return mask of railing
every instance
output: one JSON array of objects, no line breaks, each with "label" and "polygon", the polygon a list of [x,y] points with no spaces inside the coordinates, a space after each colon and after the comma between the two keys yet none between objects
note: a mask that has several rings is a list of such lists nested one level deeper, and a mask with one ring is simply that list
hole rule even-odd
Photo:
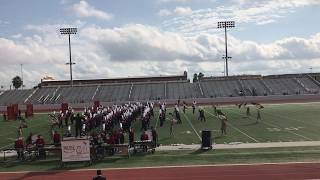
[{"label": "railing", "polygon": [[25,103],[37,92],[38,88],[37,88],[24,100],[24,104]]},{"label": "railing", "polygon": [[304,85],[299,79],[295,78],[294,79],[302,88],[308,92],[311,92],[311,90]]},{"label": "railing", "polygon": [[202,98],[203,96],[204,98],[204,94],[199,80],[198,82],[198,86],[200,90]]},{"label": "railing", "polygon": [[91,99],[92,101],[94,99],[96,95],[100,88],[100,85],[98,85]]}]

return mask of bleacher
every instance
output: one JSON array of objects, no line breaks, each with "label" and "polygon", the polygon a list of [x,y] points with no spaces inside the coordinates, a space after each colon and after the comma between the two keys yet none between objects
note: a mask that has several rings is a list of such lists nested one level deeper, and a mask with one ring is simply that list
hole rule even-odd
[{"label": "bleacher", "polygon": [[25,90],[12,90],[3,92],[0,96],[0,103],[3,105],[17,104],[21,104],[24,103],[25,100],[30,94],[33,90],[31,89],[27,89]]},{"label": "bleacher", "polygon": [[296,79],[298,80],[296,81],[300,81],[302,85],[303,86],[304,86],[306,90],[310,93],[319,93],[320,89],[319,85],[315,84],[317,83],[315,82],[311,79],[308,77],[300,77]]},{"label": "bleacher", "polygon": [[182,82],[169,82],[167,83],[166,84],[166,91],[167,99],[189,99],[202,97],[198,86],[196,83]]},{"label": "bleacher", "polygon": [[131,84],[111,84],[109,85],[101,85],[96,93],[94,97],[94,100],[99,100],[105,102],[115,102],[124,101],[128,100]]},{"label": "bleacher", "polygon": [[[117,79],[118,82],[109,82],[104,84],[100,82],[99,84],[91,84],[82,80],[81,82],[86,84],[78,84],[72,87],[69,85],[57,85],[46,82],[46,86],[40,86],[34,89],[18,90],[8,90],[0,94],[0,105],[21,104],[59,104],[63,102],[74,103],[86,103],[98,100],[102,102],[115,102],[138,101],[146,101],[184,99],[205,98],[226,97],[249,96],[262,96],[285,95],[308,94],[313,94],[320,93],[320,83],[311,76],[307,74],[298,74],[294,75],[283,75],[261,76],[243,76],[221,77],[207,77],[195,83],[190,83],[187,79],[186,75],[182,79],[180,75],[175,79],[171,76],[165,81],[166,77],[158,78],[159,81],[150,80],[150,78],[140,78],[141,82],[136,79],[130,83],[127,77],[125,82]],[[61,80],[59,83],[63,83]]]},{"label": "bleacher", "polygon": [[305,88],[304,89],[300,83],[294,78],[264,78],[263,81],[273,90],[273,94],[277,95],[281,95],[298,94],[306,94],[308,93]]},{"label": "bleacher", "polygon": [[129,99],[133,101],[142,100],[155,100],[164,99],[165,97],[164,91],[165,89],[165,83],[143,83],[141,84],[133,84]]},{"label": "bleacher", "polygon": [[269,89],[263,84],[261,79],[243,79],[245,80],[241,80],[246,90],[250,91],[251,95],[256,96],[261,96],[269,94],[271,94],[271,92],[267,90]]},{"label": "bleacher", "polygon": [[237,80],[229,80],[225,79],[227,80],[208,80],[200,82],[201,83],[204,94],[204,97],[230,97],[239,96],[239,91],[243,90],[240,84]]}]

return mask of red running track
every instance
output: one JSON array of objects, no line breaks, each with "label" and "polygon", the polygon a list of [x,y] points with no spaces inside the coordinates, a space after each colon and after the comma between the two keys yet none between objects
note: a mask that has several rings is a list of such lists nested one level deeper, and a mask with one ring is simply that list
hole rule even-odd
[{"label": "red running track", "polygon": [[[211,166],[181,167],[166,167],[152,168],[130,169],[110,169],[103,170],[103,174],[107,177],[108,180],[190,180],[226,180],[230,179],[235,180],[241,179],[250,180],[260,180],[283,179],[288,179],[292,180],[297,179],[320,179],[320,163],[297,163],[293,164],[276,164],[254,165]],[[80,170],[78,171],[60,171],[38,172],[16,173],[0,173],[0,179],[3,180],[87,180],[92,179],[96,172],[95,170]]]}]

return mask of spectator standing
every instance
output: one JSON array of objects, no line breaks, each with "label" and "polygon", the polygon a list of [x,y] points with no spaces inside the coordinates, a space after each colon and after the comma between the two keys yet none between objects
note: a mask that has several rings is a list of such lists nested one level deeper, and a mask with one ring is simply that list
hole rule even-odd
[{"label": "spectator standing", "polygon": [[154,147],[157,147],[158,141],[158,135],[156,130],[152,125],[151,129],[152,133],[152,138],[154,145]]},{"label": "spectator standing", "polygon": [[53,142],[55,146],[59,146],[61,142],[61,137],[59,133],[55,130],[53,136]]},{"label": "spectator standing", "polygon": [[134,132],[132,128],[130,128],[129,135],[129,145],[132,146],[133,146],[134,140]]},{"label": "spectator standing", "polygon": [[45,142],[42,136],[40,135],[38,135],[38,137],[36,141],[36,145],[38,149],[39,158],[45,158],[46,156],[44,148]]},{"label": "spectator standing", "polygon": [[192,107],[193,111],[193,115],[195,113],[196,101],[193,101]]},{"label": "spectator standing", "polygon": [[18,156],[17,157],[18,160],[24,160],[24,149],[25,145],[24,147],[24,142],[22,137],[19,137],[15,142],[15,148]]},{"label": "spectator standing", "polygon": [[81,134],[82,120],[82,116],[81,118],[79,113],[78,113],[75,119],[76,123],[75,121],[75,129],[76,133],[75,131],[75,137],[78,137],[78,134],[81,138]]},{"label": "spectator standing", "polygon": [[106,177],[103,176],[101,170],[97,170],[97,176],[94,177],[93,180],[106,180]]}]

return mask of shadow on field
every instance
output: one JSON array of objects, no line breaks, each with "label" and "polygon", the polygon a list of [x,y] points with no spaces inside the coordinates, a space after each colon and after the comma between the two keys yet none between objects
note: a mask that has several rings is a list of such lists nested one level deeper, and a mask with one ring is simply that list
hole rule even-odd
[{"label": "shadow on field", "polygon": [[249,123],[241,125],[242,126],[253,126],[257,125],[257,122],[252,122],[250,123]]}]

